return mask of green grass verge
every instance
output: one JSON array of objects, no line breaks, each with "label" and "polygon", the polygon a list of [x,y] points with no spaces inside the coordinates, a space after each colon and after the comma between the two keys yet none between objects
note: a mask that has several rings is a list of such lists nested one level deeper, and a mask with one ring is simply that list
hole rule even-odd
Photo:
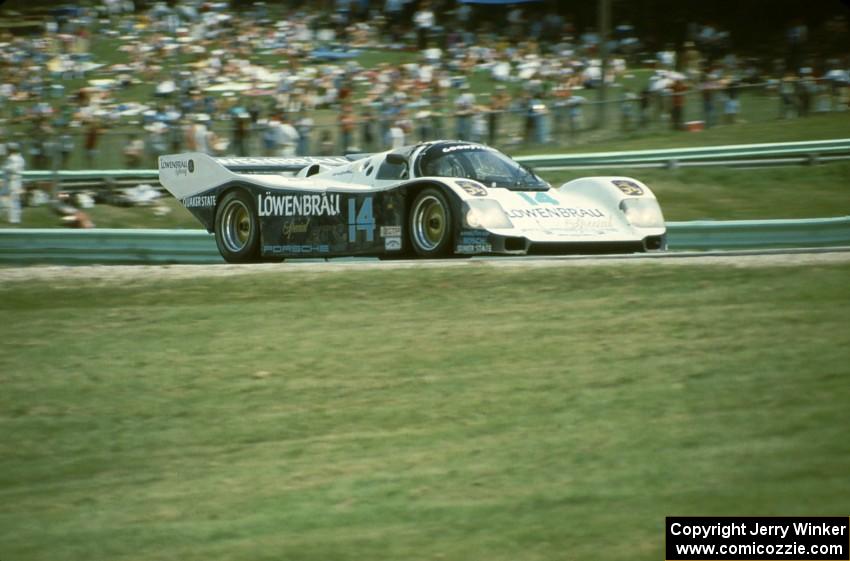
[{"label": "green grass verge", "polygon": [[[179,201],[169,196],[162,199],[161,205],[169,209],[168,214],[158,216],[153,207],[120,207],[103,204],[96,205],[91,209],[84,209],[98,228],[151,228],[174,229],[197,229],[202,228],[200,224]],[[5,214],[1,216],[0,227],[37,228],[55,228],[62,227],[61,219],[47,206],[23,208],[23,217],[20,225],[15,226],[5,222]]]},{"label": "green grass verge", "polygon": [[518,270],[479,268],[314,273],[267,274],[180,282],[136,279],[125,286],[66,280],[0,284],[0,385],[0,538],[3,559],[180,560],[459,559],[516,560],[661,558],[665,515],[845,515],[850,491],[850,456],[846,444],[850,333],[846,328],[849,265],[749,269],[646,265]]}]

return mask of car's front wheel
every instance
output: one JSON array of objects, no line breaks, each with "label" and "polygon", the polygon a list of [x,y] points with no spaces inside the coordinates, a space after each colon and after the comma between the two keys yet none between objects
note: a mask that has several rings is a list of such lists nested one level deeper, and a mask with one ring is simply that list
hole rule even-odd
[{"label": "car's front wheel", "polygon": [[452,211],[448,201],[445,196],[440,190],[433,188],[426,188],[415,197],[409,215],[409,228],[411,244],[416,254],[422,257],[441,257],[450,253],[453,235]]},{"label": "car's front wheel", "polygon": [[257,261],[259,257],[259,245],[260,241],[259,222],[250,196],[244,191],[238,190],[229,192],[217,207],[215,223],[215,236],[218,249],[225,260],[230,263],[245,263]]}]

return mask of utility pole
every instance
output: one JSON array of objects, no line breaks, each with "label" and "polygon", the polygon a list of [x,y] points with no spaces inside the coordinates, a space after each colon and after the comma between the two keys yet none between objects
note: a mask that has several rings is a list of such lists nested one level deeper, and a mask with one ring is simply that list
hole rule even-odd
[{"label": "utility pole", "polygon": [[606,109],[607,105],[606,100],[607,87],[605,81],[608,65],[608,42],[610,33],[611,19],[611,4],[612,0],[598,0],[598,23],[599,49],[601,78],[598,97],[597,128],[603,128],[606,123]]}]

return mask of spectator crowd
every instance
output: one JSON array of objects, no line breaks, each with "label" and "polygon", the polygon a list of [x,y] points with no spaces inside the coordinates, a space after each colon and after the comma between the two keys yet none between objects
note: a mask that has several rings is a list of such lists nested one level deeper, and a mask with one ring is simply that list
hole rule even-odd
[{"label": "spectator crowd", "polygon": [[[577,29],[563,14],[534,12],[523,3],[484,17],[484,8],[447,0],[337,0],[321,8],[254,5],[236,11],[225,2],[155,3],[140,11],[131,0],[105,0],[100,4],[43,9],[38,30],[17,34],[0,31],[0,156],[14,170],[25,164],[29,169],[104,168],[103,153],[119,143],[123,166],[149,168],[161,154],[190,150],[219,155],[306,155],[387,149],[420,140],[451,137],[500,145],[578,142],[595,123],[600,103],[604,103],[617,133],[662,126],[680,130],[734,123],[741,119],[743,95],[773,95],[779,103],[771,118],[801,118],[815,112],[847,110],[850,62],[846,53],[822,57],[807,45],[808,28],[801,20],[789,24],[783,56],[767,61],[736,55],[730,34],[707,23],[688,26],[688,41],[652,52],[632,25],[617,24],[605,45],[594,28]],[[828,23],[832,34],[849,39],[847,17],[837,16]],[[597,93],[605,85],[606,98],[600,102]],[[603,65],[601,51],[611,53]],[[5,144],[15,140],[14,152]]]}]

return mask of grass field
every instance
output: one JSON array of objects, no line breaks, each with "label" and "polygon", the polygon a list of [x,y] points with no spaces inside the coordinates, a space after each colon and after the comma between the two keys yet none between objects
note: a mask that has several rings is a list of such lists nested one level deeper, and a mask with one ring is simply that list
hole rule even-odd
[{"label": "grass field", "polygon": [[73,279],[0,283],[0,559],[14,561],[61,559],[112,560],[455,559],[459,560],[662,559],[664,515],[847,515],[850,457],[846,443],[850,334],[847,328],[850,264],[747,268],[653,265],[526,269],[475,267],[317,273],[269,268],[268,273],[179,282],[138,277],[124,284]]}]

